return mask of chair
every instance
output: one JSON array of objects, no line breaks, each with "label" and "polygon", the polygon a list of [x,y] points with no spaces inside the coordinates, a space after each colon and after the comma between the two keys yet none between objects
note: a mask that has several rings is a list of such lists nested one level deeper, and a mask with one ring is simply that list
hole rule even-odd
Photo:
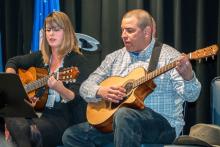
[{"label": "chair", "polygon": [[220,76],[216,77],[212,80],[211,85],[211,90],[210,88],[211,95],[210,99],[211,113],[212,123],[218,125],[220,125],[220,91],[219,93],[220,89]]}]

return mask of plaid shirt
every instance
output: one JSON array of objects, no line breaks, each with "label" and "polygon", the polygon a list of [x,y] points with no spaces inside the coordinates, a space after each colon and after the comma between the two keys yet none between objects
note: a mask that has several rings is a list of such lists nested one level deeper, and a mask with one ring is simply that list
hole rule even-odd
[{"label": "plaid shirt", "polygon": [[[177,136],[179,135],[185,123],[183,117],[183,105],[184,101],[192,102],[196,100],[200,94],[201,86],[200,82],[196,78],[195,73],[192,80],[186,81],[180,76],[175,68],[174,68],[155,78],[154,77],[154,81],[157,86],[152,93],[148,95],[144,102],[146,107],[149,107],[155,111],[159,113],[167,119],[171,126],[175,128]],[[98,68],[91,74],[87,80],[83,82],[80,88],[80,93],[83,98],[88,102],[95,102],[100,100],[100,98],[96,97],[97,90],[99,89],[99,83],[110,76],[119,76],[123,77],[129,74],[133,70],[138,67],[142,67],[147,70],[149,63],[155,40],[153,39],[146,49],[139,53],[132,53],[127,51],[125,47],[114,52],[106,56],[106,57]],[[157,68],[163,67],[176,59],[180,54],[177,50],[165,44],[163,44],[159,58]]]}]

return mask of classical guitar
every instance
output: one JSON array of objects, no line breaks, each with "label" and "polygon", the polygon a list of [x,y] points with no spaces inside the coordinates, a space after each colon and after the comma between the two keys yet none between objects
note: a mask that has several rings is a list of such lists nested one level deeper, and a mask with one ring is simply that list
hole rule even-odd
[{"label": "classical guitar", "polygon": [[[115,112],[121,107],[131,107],[139,109],[143,109],[145,107],[144,104],[144,100],[148,94],[152,92],[156,86],[153,81],[153,77],[154,78],[160,75],[165,72],[170,70],[176,67],[177,61],[177,60],[174,61],[166,65],[151,72],[147,73],[147,72],[144,68],[140,67],[139,67],[135,69],[126,76],[125,77],[113,76],[106,79],[100,83],[100,86],[104,86],[119,85],[123,86],[126,90],[127,95],[126,96],[120,103],[114,103],[107,101],[103,99],[97,103],[88,103],[87,108],[87,119],[89,123],[98,129],[104,132],[108,132],[112,131],[112,123],[113,119],[112,119]],[[197,60],[203,58],[210,57],[208,56],[213,56],[217,53],[218,49],[218,45],[214,45],[207,47],[188,54],[186,55],[188,56],[190,60]]]},{"label": "classical guitar", "polygon": [[48,74],[48,72],[46,69],[42,68],[30,67],[30,68],[26,70],[22,69],[18,69],[18,74],[21,80],[25,90],[29,97],[33,97],[37,95],[35,94],[39,94],[36,96],[40,98],[39,99],[36,104],[34,108],[39,111],[43,110],[45,105],[47,101],[48,91],[47,82],[50,77],[53,76],[58,80],[59,80],[66,83],[71,82],[75,82],[79,74],[79,71],[77,67],[62,68],[57,72],[50,74]]}]

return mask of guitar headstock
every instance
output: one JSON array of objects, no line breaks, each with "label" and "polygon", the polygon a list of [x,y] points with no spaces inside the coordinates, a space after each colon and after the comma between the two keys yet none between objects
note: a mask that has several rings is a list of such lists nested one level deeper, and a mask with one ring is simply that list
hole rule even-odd
[{"label": "guitar headstock", "polygon": [[215,54],[216,55],[219,49],[219,47],[215,44],[216,45],[212,45],[205,48],[200,49],[188,54],[189,58],[192,59],[198,60],[199,59],[206,58],[212,56],[213,58]]},{"label": "guitar headstock", "polygon": [[59,71],[58,75],[58,79],[61,81],[68,83],[72,83],[76,82],[76,80],[80,72],[79,71],[77,67],[70,67],[68,68],[64,68]]}]

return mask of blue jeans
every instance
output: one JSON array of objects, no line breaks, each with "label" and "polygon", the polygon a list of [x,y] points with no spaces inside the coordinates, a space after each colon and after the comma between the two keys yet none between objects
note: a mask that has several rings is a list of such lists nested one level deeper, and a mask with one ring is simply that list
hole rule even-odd
[{"label": "blue jeans", "polygon": [[121,107],[115,114],[113,120],[113,133],[103,133],[87,123],[87,122],[72,126],[65,131],[62,138],[63,143],[65,147],[94,147],[99,146],[113,142],[115,147],[140,147],[142,143],[156,143],[167,144],[172,143],[176,136],[175,129],[171,127],[167,120],[159,114],[155,112],[151,109],[146,107],[143,111],[125,107]]}]

